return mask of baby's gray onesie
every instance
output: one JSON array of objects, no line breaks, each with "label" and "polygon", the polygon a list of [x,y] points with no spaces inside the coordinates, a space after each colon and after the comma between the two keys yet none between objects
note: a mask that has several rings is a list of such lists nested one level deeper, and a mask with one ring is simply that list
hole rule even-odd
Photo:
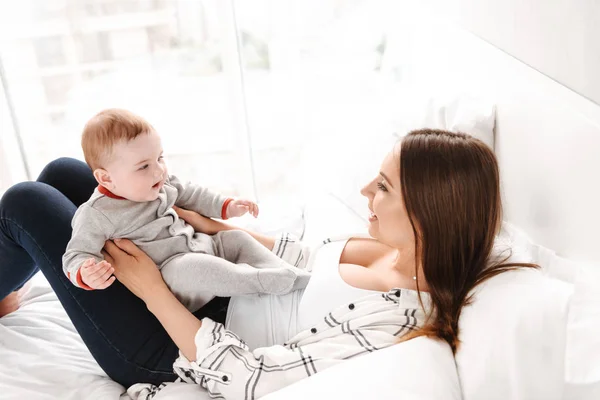
[{"label": "baby's gray onesie", "polygon": [[72,221],[73,233],[63,258],[63,268],[73,285],[85,288],[80,275],[80,267],[87,258],[93,258],[98,262],[103,259],[101,252],[106,240],[118,238],[130,239],[157,264],[165,281],[171,290],[188,309],[194,312],[216,296],[242,295],[259,293],[282,294],[305,287],[310,277],[309,273],[287,264],[244,231],[224,231],[212,236],[197,232],[188,224],[177,216],[174,205],[197,212],[208,217],[220,218],[226,198],[197,185],[183,184],[174,176],[169,176],[157,199],[150,202],[134,202],[96,189],[89,200],[78,208]]}]

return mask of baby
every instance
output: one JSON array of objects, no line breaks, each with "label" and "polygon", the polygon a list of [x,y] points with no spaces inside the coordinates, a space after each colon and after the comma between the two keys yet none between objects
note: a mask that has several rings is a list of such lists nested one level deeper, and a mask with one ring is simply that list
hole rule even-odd
[{"label": "baby", "polygon": [[97,114],[86,124],[82,137],[82,145],[85,158],[99,184],[89,200],[78,208],[72,221],[73,233],[63,258],[63,268],[72,284],[87,290],[104,289],[114,282],[111,265],[103,259],[101,252],[106,240],[118,238],[130,239],[154,260],[170,290],[193,312],[215,297],[261,293],[282,294],[305,287],[310,276],[308,272],[297,269],[283,261],[243,231],[223,231],[211,236],[197,232],[176,214],[173,206],[192,210],[208,217],[224,219],[241,216],[249,212],[256,217],[258,213],[258,206],[251,201],[226,198],[197,185],[181,183],[175,176],[167,174],[160,137],[150,124],[140,117],[126,110],[108,109]]}]

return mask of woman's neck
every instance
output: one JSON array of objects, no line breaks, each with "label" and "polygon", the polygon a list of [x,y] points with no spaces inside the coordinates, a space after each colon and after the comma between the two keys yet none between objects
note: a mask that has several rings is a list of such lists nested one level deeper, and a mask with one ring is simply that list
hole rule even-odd
[{"label": "woman's neck", "polygon": [[408,276],[412,276],[416,275],[416,261],[414,251],[414,249],[404,248],[395,249],[395,256],[392,263],[391,267],[395,269],[399,272]]},{"label": "woman's neck", "polygon": [[415,281],[415,286],[418,281],[419,290],[426,291],[428,287],[423,276],[421,267],[417,267],[417,265],[414,248],[401,248],[394,250],[396,253],[391,266],[396,272]]}]

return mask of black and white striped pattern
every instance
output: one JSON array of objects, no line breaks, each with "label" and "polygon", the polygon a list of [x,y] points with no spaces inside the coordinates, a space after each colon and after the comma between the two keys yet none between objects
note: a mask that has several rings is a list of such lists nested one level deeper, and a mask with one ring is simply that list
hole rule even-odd
[{"label": "black and white striped pattern", "polygon": [[[296,335],[285,344],[250,350],[241,338],[209,319],[204,319],[201,327],[196,336],[197,362],[191,363],[182,356],[175,362],[174,369],[183,381],[202,385],[213,397],[229,399],[256,399],[346,360],[390,346],[398,342],[398,338],[423,324],[426,314],[420,305],[417,292],[404,289],[393,289],[386,293],[368,295],[348,305],[341,306],[324,317],[321,323]],[[301,268],[307,268],[308,253],[304,251],[304,245],[287,235],[283,235],[275,244],[274,252],[289,262],[289,258],[300,259],[299,255],[305,255]],[[138,384],[129,389],[129,393],[134,399],[151,400],[162,388]],[[429,296],[423,292],[421,296],[425,307],[429,309]]]}]

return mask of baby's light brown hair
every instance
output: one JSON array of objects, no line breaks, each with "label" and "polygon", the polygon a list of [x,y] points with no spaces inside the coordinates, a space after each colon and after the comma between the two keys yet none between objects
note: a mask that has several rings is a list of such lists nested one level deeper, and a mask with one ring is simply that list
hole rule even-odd
[{"label": "baby's light brown hair", "polygon": [[81,143],[84,154],[85,160],[92,170],[103,167],[103,164],[110,155],[115,144],[121,141],[128,141],[132,140],[143,133],[149,133],[155,129],[143,118],[127,110],[114,108],[103,110],[90,119],[85,126],[83,131]]}]

